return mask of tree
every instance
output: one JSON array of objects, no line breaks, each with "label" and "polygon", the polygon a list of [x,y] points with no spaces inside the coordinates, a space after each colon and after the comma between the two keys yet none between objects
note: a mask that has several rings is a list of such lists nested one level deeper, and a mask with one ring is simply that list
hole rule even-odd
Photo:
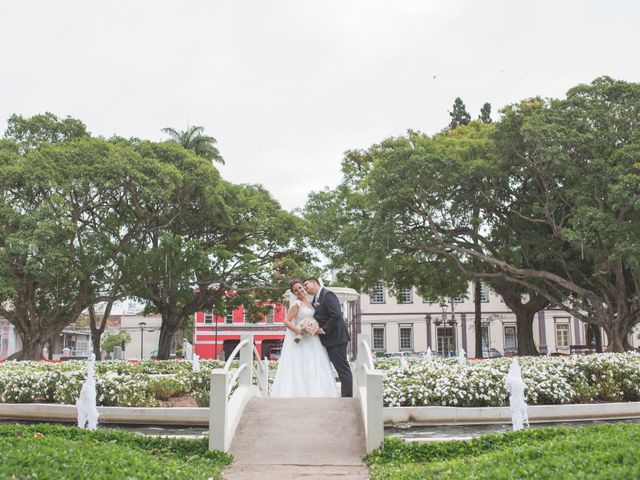
[{"label": "tree", "polygon": [[219,313],[239,305],[280,296],[286,288],[286,267],[290,254],[300,251],[298,243],[301,232],[297,218],[282,209],[263,187],[248,185],[234,185],[222,180],[214,167],[190,151],[171,143],[157,144],[142,142],[140,149],[155,157],[174,173],[176,186],[170,196],[152,201],[145,206],[146,210],[157,212],[159,228],[144,233],[139,242],[138,254],[130,258],[128,265],[135,276],[130,277],[132,291],[147,303],[149,311],[161,313],[162,319],[157,358],[164,359],[169,357],[173,338],[187,319],[197,311],[212,308]]},{"label": "tree", "polygon": [[640,149],[640,85],[601,77],[586,85],[580,85],[569,90],[565,99],[547,101],[532,99],[507,108],[496,132],[501,166],[512,177],[511,190],[517,190],[521,202],[511,204],[512,214],[530,225],[537,225],[549,245],[560,245],[564,249],[548,251],[558,270],[521,268],[491,256],[484,258],[520,284],[533,288],[551,302],[590,324],[603,327],[608,337],[610,351],[623,351],[629,347],[627,339],[633,327],[640,322],[640,297],[638,289],[640,277],[640,226],[638,208],[640,173],[637,160]]},{"label": "tree", "polygon": [[[116,269],[131,248],[131,242],[140,229],[148,228],[147,218],[141,216],[140,201],[149,195],[161,196],[168,190],[164,175],[135,153],[129,144],[109,142],[82,134],[59,138],[57,133],[65,128],[54,123],[50,135],[42,125],[42,117],[36,117],[31,125],[28,119],[21,119],[20,132],[37,132],[38,142],[28,134],[18,134],[19,142],[7,136],[0,144],[0,284],[0,312],[14,325],[22,340],[22,350],[13,356],[18,359],[39,359],[45,344],[76,319],[85,308],[102,300],[105,291],[117,288],[118,278],[127,269]],[[61,123],[77,125],[77,121],[66,120]]]},{"label": "tree", "polygon": [[40,143],[52,143],[61,142],[90,136],[85,126],[81,121],[68,117],[62,120],[50,112],[48,112],[27,118],[14,114],[8,120],[4,138],[15,142],[18,146],[19,151],[23,153],[35,149]]},{"label": "tree", "polygon": [[480,121],[484,123],[490,123],[492,122],[491,115],[491,104],[489,103],[484,103],[484,104],[481,109],[479,117]]},{"label": "tree", "polygon": [[457,97],[454,102],[451,113],[449,112],[451,119],[449,126],[452,130],[461,125],[468,125],[471,120],[471,116],[467,111],[464,103],[460,97]]},{"label": "tree", "polygon": [[179,131],[172,128],[165,128],[161,130],[171,136],[171,141],[175,142],[189,150],[193,150],[197,155],[210,161],[224,165],[225,163],[217,148],[214,145],[218,142],[215,138],[211,136],[204,135],[204,127],[198,126],[192,126],[183,131]]},{"label": "tree", "polygon": [[131,341],[131,335],[126,330],[122,330],[116,333],[110,332],[104,335],[100,345],[102,350],[108,353],[112,353],[116,347],[124,345]]},{"label": "tree", "polygon": [[[378,200],[366,204],[368,209],[352,209],[352,218],[368,225],[363,231],[373,238],[383,238],[390,255],[400,251],[411,254],[414,267],[426,255],[447,255],[466,274],[486,279],[490,284],[520,286],[528,295],[527,309],[512,308],[530,316],[537,305],[551,303],[584,321],[607,331],[609,351],[625,351],[629,333],[640,320],[640,247],[640,220],[637,207],[640,194],[640,171],[637,160],[640,149],[640,85],[601,77],[590,84],[573,87],[562,100],[529,99],[504,109],[502,120],[495,125],[495,134],[486,138],[495,144],[495,158],[474,156],[481,144],[456,141],[456,134],[469,135],[468,128],[482,129],[471,124],[436,136],[390,139],[360,155],[351,170],[361,173],[358,181],[364,197]],[[514,298],[523,299],[522,290]]]},{"label": "tree", "polygon": [[[488,252],[522,266],[540,265],[548,257],[531,255],[531,249],[545,244],[532,228],[516,218],[502,216],[505,210],[502,198],[496,199],[494,193],[509,185],[509,179],[497,163],[493,124],[472,123],[431,137],[410,132],[406,137],[389,139],[364,151],[347,153],[343,162],[343,181],[336,189],[312,194],[304,210],[318,232],[314,242],[348,283],[356,288],[369,288],[375,281],[383,279],[394,289],[415,285],[420,294],[428,298],[451,297],[466,292],[468,279],[484,280],[495,290],[509,300],[517,319],[520,354],[537,354],[533,338],[533,310],[542,308],[533,291],[506,279],[499,269],[468,253],[460,254],[453,246],[479,252]],[[481,352],[481,322],[475,321],[476,349]]]}]

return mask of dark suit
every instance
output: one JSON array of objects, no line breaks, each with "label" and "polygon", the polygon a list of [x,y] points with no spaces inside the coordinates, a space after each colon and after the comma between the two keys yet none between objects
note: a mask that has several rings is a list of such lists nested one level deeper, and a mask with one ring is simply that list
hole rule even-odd
[{"label": "dark suit", "polygon": [[323,287],[319,293],[318,297],[314,299],[314,304],[315,310],[314,317],[325,333],[324,335],[319,335],[320,340],[328,352],[329,358],[337,372],[341,382],[341,393],[342,397],[353,397],[353,382],[351,369],[347,357],[347,347],[350,337],[344,320],[342,314],[340,303],[335,293]]}]

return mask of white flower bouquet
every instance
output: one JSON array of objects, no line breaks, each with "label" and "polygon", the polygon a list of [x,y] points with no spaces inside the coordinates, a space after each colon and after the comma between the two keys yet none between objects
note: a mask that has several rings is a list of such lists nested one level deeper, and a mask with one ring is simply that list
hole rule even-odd
[{"label": "white flower bouquet", "polygon": [[301,329],[302,333],[296,336],[294,340],[298,344],[303,338],[303,336],[312,336],[318,334],[320,330],[320,328],[317,322],[314,318],[308,317],[302,319],[298,325]]}]

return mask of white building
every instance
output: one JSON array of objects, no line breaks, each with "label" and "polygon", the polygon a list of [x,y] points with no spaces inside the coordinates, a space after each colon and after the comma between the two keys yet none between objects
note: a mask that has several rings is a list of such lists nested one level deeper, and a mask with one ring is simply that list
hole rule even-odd
[{"label": "white building", "polygon": [[21,349],[21,343],[20,338],[14,326],[5,319],[4,317],[0,316],[0,360],[4,359]]},{"label": "white building", "polygon": [[[368,294],[361,295],[360,303],[361,315],[361,331],[371,335],[373,351],[390,353],[407,352],[425,352],[429,346],[433,352],[446,356],[456,355],[460,348],[464,349],[468,357],[476,357],[474,320],[473,285],[471,281],[466,298],[449,299],[443,306],[438,302],[422,298],[412,289],[404,289],[394,298],[380,281]],[[545,309],[536,314],[533,325],[534,341],[540,353],[552,353],[568,354],[574,351],[580,351],[582,347],[595,345],[593,328],[564,311],[556,309]],[[483,349],[493,354],[509,354],[517,352],[517,338],[516,317],[505,304],[500,296],[482,284],[481,294],[482,306]],[[628,339],[634,348],[640,344],[636,332]],[[606,346],[606,335],[602,332],[603,346]]]},{"label": "white building", "polygon": [[[148,359],[157,354],[160,334],[160,328],[163,320],[159,314],[145,315],[137,314],[139,315],[123,315],[121,318],[121,329],[127,331],[131,337],[131,341],[126,344],[123,357],[127,360],[133,360]],[[175,352],[175,345],[172,345],[172,352]]]}]

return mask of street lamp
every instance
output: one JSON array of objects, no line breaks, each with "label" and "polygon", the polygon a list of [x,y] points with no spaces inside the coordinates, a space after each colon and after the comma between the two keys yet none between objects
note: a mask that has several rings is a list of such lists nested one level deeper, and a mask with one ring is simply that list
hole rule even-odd
[{"label": "street lamp", "polygon": [[454,351],[455,352],[457,341],[457,337],[455,329],[456,324],[455,315],[454,302],[453,298],[450,298],[451,308],[451,317],[447,322],[447,312],[449,305],[443,301],[439,304],[442,310],[442,324],[446,326],[447,324],[452,327],[453,331]]},{"label": "street lamp", "polygon": [[147,325],[147,323],[145,322],[139,322],[139,324],[141,331],[141,345],[140,349],[141,351],[140,356],[140,360],[143,360],[143,336],[145,328]]},{"label": "street lamp", "polygon": [[447,305],[444,301],[440,303],[440,307],[442,311],[442,322],[445,323],[446,323],[446,321],[448,305]]}]

